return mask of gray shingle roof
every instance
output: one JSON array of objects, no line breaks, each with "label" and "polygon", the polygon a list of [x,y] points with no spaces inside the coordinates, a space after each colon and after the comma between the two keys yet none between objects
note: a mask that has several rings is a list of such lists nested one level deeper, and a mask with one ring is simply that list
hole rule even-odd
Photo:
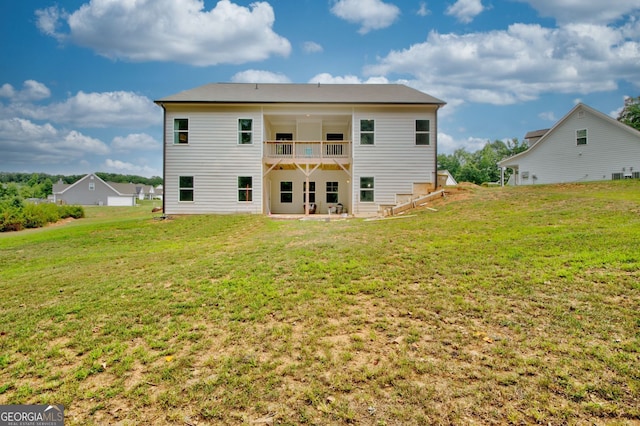
[{"label": "gray shingle roof", "polygon": [[361,104],[423,104],[444,105],[445,102],[425,93],[407,86],[398,84],[284,84],[262,83],[211,83],[175,94],[155,101],[159,104],[170,103],[338,103]]}]

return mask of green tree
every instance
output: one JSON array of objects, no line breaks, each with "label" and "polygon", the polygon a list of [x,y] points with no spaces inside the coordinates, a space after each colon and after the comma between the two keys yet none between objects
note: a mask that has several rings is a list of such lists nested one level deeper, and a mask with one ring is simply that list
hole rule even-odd
[{"label": "green tree", "polygon": [[624,102],[624,106],[622,110],[618,115],[617,120],[634,128],[640,131],[640,96],[634,98],[630,97],[625,98]]}]

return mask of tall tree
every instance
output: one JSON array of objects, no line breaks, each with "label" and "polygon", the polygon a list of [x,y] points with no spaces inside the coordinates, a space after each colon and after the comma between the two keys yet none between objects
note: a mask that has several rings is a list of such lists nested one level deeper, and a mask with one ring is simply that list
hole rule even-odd
[{"label": "tall tree", "polygon": [[617,118],[617,120],[634,128],[640,131],[640,96],[634,98],[630,97],[625,98],[624,106]]}]

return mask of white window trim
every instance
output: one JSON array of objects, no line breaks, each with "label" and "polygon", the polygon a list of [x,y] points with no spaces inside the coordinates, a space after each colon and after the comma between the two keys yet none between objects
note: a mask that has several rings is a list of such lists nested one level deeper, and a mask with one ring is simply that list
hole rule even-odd
[{"label": "white window trim", "polygon": [[[190,145],[190,118],[186,117],[174,117],[173,120],[173,141],[172,145],[177,146],[185,146]],[[178,120],[186,120],[187,122],[187,130],[176,130],[175,125],[176,127],[176,121]],[[181,132],[187,134],[187,141],[186,143],[182,143],[176,142],[176,135]],[[179,141],[179,136],[178,139]]]},{"label": "white window trim", "polygon": [[[375,203],[376,195],[376,190],[375,192],[376,184],[376,177],[374,176],[360,176],[358,179],[358,202],[364,204],[371,204]],[[363,190],[361,186],[361,181],[359,181],[363,178],[371,178],[373,179],[374,185],[372,189],[363,189],[366,191],[371,191],[373,194],[373,200],[371,201],[362,201],[361,198],[361,191]]]},{"label": "white window trim", "polygon": [[[238,117],[237,122],[237,144],[243,146],[249,146],[254,145],[254,127],[255,121],[253,118],[245,117]],[[249,131],[244,131],[240,129],[240,121],[242,120],[250,120],[251,122],[251,130]],[[250,134],[251,138],[251,142],[249,143],[242,143],[242,140],[241,135],[245,133]]]}]

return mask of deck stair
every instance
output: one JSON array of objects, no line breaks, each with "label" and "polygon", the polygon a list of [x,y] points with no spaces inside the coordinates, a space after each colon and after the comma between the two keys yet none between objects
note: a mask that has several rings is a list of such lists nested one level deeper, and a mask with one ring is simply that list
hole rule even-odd
[{"label": "deck stair", "polygon": [[428,201],[435,198],[442,197],[446,194],[444,189],[441,189],[434,192],[427,194],[417,196],[411,198],[411,200],[400,203],[393,206],[389,206],[384,208],[383,213],[384,216],[393,216],[405,213],[409,210],[414,209],[423,205]]}]

